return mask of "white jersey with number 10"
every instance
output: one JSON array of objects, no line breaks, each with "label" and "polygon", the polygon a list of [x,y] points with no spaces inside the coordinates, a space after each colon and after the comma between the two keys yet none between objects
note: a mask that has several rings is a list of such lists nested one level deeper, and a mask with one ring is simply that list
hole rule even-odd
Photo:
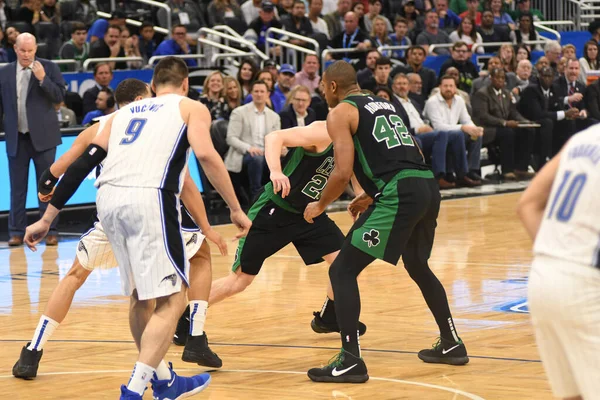
[{"label": "white jersey with number 10", "polygon": [[547,204],[541,226],[535,241],[534,250],[535,255],[543,255],[579,264],[600,267],[600,125],[596,125],[572,137],[562,152],[560,163]]}]

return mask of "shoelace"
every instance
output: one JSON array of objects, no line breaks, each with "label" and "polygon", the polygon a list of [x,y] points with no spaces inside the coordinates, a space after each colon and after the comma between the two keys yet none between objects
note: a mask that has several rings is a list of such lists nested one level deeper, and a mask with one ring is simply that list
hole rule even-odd
[{"label": "shoelace", "polygon": [[342,348],[339,353],[331,358],[328,362],[327,368],[328,367],[338,367],[342,365],[344,358],[343,353],[344,355],[344,351],[343,348]]},{"label": "shoelace", "polygon": [[441,339],[442,338],[438,337],[436,342],[432,345],[432,349],[435,350],[437,350],[441,345]]}]

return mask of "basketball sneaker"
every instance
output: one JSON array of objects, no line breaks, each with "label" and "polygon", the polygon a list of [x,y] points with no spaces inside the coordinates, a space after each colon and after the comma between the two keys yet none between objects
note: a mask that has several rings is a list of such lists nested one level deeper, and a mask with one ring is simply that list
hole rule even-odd
[{"label": "basketball sneaker", "polygon": [[342,348],[340,352],[330,360],[327,366],[320,368],[313,368],[308,371],[308,377],[315,382],[351,383],[365,383],[369,378],[366,365],[362,358],[353,355]]},{"label": "basketball sneaker", "polygon": [[153,391],[153,400],[179,400],[191,396],[200,392],[208,386],[211,380],[210,374],[204,373],[190,377],[180,377],[173,371],[172,364],[169,362],[169,368],[171,372],[171,379],[159,380],[155,379],[151,380]]},{"label": "basketball sneaker", "polygon": [[188,338],[190,327],[190,310],[189,305],[185,311],[180,318],[177,324],[176,330],[174,335],[173,342],[176,345],[181,346],[185,346]]},{"label": "basketball sneaker", "polygon": [[431,349],[427,349],[421,350],[418,354],[419,359],[427,363],[435,363],[455,365],[463,365],[469,362],[465,345],[459,338],[458,342],[446,340],[447,339],[440,338],[433,344]]},{"label": "basketball sneaker", "polygon": [[197,363],[199,365],[214,368],[222,368],[222,361],[209,347],[206,332],[201,336],[188,336],[187,343],[185,344],[185,348],[182,355],[182,361],[189,362]]},{"label": "basketball sneaker", "polygon": [[128,389],[126,385],[121,385],[121,395],[120,400],[142,400],[143,396],[139,394]]},{"label": "basketball sneaker", "polygon": [[27,380],[33,380],[37,375],[38,367],[43,354],[43,350],[38,351],[36,350],[29,350],[28,347],[31,343],[29,341],[22,349],[19,359],[14,366],[12,372],[15,377],[20,378]]},{"label": "basketball sneaker", "polygon": [[[314,317],[311,323],[311,327],[314,332],[319,333],[339,333],[340,331],[337,321],[326,321],[321,317],[320,312],[313,312]],[[365,324],[359,321],[358,326],[359,335],[361,336],[365,334],[367,328]]]}]

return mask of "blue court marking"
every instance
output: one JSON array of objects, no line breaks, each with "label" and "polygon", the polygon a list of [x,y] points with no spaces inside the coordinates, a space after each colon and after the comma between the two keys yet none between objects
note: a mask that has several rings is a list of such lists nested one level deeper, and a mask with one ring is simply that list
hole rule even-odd
[{"label": "blue court marking", "polygon": [[523,298],[509,303],[506,303],[498,307],[495,307],[494,310],[497,311],[507,312],[514,313],[528,314],[529,312],[527,298]]},{"label": "blue court marking", "polygon": [[[210,346],[223,346],[246,347],[284,348],[297,349],[305,349],[330,350],[339,351],[339,347],[312,346],[306,345],[290,345],[268,344],[238,343],[225,343],[211,342]],[[133,340],[79,340],[75,339],[67,340],[54,340],[52,339],[47,342],[66,343],[102,343],[125,344],[134,344]],[[530,359],[525,359],[508,357],[478,356],[469,355],[469,358],[480,359],[485,359],[503,361],[527,362],[534,363],[540,363],[542,360]],[[380,353],[407,354],[418,354],[418,352],[401,350],[373,349],[361,348],[361,351]],[[27,342],[27,339],[0,339],[0,343]]]}]

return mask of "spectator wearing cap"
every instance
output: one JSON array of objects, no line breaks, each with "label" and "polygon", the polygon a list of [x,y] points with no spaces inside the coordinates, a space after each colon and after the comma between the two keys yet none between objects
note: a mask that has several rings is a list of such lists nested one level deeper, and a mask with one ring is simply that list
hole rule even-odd
[{"label": "spectator wearing cap", "polygon": [[287,100],[287,97],[295,83],[295,79],[296,69],[292,65],[288,64],[283,64],[279,71],[278,79],[273,91],[273,95],[271,97],[273,108],[274,111],[278,113],[282,110]]},{"label": "spectator wearing cap", "polygon": [[[282,30],[283,26],[279,20],[275,16],[275,9],[274,4],[270,1],[263,1],[258,17],[250,23],[248,29],[244,35],[245,39],[255,42],[258,48],[263,51],[265,50],[266,42],[266,31],[270,28],[277,28]],[[270,47],[271,55],[278,56],[281,51],[281,46],[274,46]],[[281,35],[271,34],[271,37],[279,39]]]},{"label": "spectator wearing cap", "polygon": [[98,19],[93,23],[88,31],[87,37],[87,41],[92,45],[97,41],[103,39],[110,25],[111,26],[117,26],[124,27],[126,24],[126,16],[124,12],[119,10],[115,10],[111,15],[110,20],[102,19]]},{"label": "spectator wearing cap", "polygon": [[[178,55],[191,54],[191,48],[186,40],[187,34],[187,28],[183,25],[175,25],[172,29],[172,38],[161,42],[156,49],[153,55],[155,56]],[[183,59],[189,67],[196,67],[198,62],[194,59]]]},{"label": "spectator wearing cap", "polygon": [[313,95],[318,87],[321,79],[318,73],[320,65],[318,55],[309,55],[305,56],[304,62],[301,71],[297,72],[295,78],[295,85],[301,85],[307,87],[311,95]]},{"label": "spectator wearing cap", "polygon": [[479,7],[479,0],[467,0],[466,4],[467,10],[459,14],[459,18],[463,19],[469,16],[476,26],[481,25],[482,17],[482,12],[478,11]]},{"label": "spectator wearing cap", "polygon": [[531,8],[531,0],[516,0],[516,9],[509,12],[514,21],[519,20],[522,14],[531,14],[534,22],[543,21],[544,17],[541,11],[537,9]]},{"label": "spectator wearing cap", "polygon": [[[194,34],[202,27],[206,26],[206,23],[197,2],[190,0],[169,0],[165,3],[171,8],[171,25],[184,25],[188,32],[193,32]],[[165,9],[160,8],[157,13],[157,18],[160,26],[164,27],[168,26],[167,19],[167,13]]]},{"label": "spectator wearing cap", "polygon": [[[89,58],[106,58],[125,57],[125,52],[120,42],[120,38],[122,27],[118,25],[110,25],[102,39],[96,41],[91,45]],[[110,62],[111,68],[116,69],[127,69],[127,64],[124,62]]]},{"label": "spectator wearing cap", "polygon": [[[263,0],[246,0],[241,6],[241,10],[245,21],[247,25],[250,25],[253,21],[257,19],[262,8]],[[279,18],[277,9],[275,7],[274,12],[276,18]]]},{"label": "spectator wearing cap", "polygon": [[271,60],[265,60],[262,65],[264,70],[266,70],[271,73],[273,82],[274,81],[276,81],[278,77],[279,73],[277,65],[275,61]]}]

